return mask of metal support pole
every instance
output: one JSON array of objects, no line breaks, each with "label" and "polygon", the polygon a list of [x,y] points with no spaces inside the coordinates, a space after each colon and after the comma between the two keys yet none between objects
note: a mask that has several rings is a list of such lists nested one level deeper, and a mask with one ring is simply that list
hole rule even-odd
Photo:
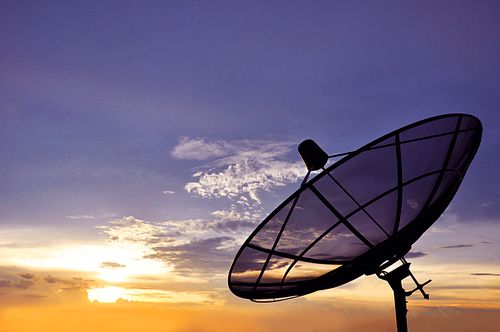
[{"label": "metal support pole", "polygon": [[407,307],[406,294],[403,288],[400,279],[399,284],[394,283],[390,283],[392,289],[394,293],[395,309],[396,314],[397,332],[408,332],[407,323]]},{"label": "metal support pole", "polygon": [[397,332],[408,332],[407,323],[407,319],[406,292],[402,286],[402,280],[410,275],[409,263],[407,263],[402,265],[396,269],[388,273],[379,275],[380,278],[387,281],[391,287],[394,293],[395,309],[396,314]]}]

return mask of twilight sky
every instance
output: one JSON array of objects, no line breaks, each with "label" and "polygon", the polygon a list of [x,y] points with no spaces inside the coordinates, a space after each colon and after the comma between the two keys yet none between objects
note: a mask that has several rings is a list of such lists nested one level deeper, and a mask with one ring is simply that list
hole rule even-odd
[{"label": "twilight sky", "polygon": [[[395,328],[391,289],[375,276],[361,278],[351,284],[279,304],[261,305],[235,298],[226,287],[226,274],[238,247],[267,214],[298,188],[306,170],[296,149],[301,140],[312,138],[329,154],[349,152],[399,127],[431,116],[448,113],[471,113],[483,121],[483,141],[460,189],[447,211],[412,248],[412,270],[420,280],[434,279],[426,288],[432,300],[422,300],[417,293],[409,299],[409,327],[411,331],[450,330],[492,330],[500,311],[500,153],[500,4],[496,1],[148,1],[5,1],[0,2],[0,323],[14,331],[26,329],[33,323],[43,332],[71,327],[127,331],[145,327],[136,322],[147,319],[150,331],[287,331],[300,325],[301,331],[342,331],[368,326],[377,332]],[[62,321],[53,310],[70,310]],[[297,311],[306,317],[298,321]]]}]

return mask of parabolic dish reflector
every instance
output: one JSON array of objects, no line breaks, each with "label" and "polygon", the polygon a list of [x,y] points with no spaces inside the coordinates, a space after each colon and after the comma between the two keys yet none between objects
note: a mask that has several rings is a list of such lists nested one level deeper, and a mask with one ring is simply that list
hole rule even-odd
[{"label": "parabolic dish reflector", "polygon": [[366,274],[372,274],[402,258],[411,249],[411,245],[440,217],[456,193],[471,162],[478,149],[482,133],[481,123],[476,117],[464,114],[447,114],[420,121],[390,133],[347,155],[302,186],[267,217],[246,240],[237,254],[230,269],[228,280],[230,290],[237,296],[257,301],[273,301],[304,295],[319,290],[339,286]]}]

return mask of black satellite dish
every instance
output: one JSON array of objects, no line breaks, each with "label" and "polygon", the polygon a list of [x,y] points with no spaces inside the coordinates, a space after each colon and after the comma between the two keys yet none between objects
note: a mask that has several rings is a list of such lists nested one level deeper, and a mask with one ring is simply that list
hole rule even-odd
[{"label": "black satellite dish", "polygon": [[[407,331],[406,318],[406,297],[419,290],[428,298],[423,289],[424,284],[419,284],[411,273],[404,257],[410,250],[412,245],[442,214],[456,193],[470,164],[478,149],[482,133],[481,122],[474,116],[463,114],[448,114],[425,119],[392,132],[349,154],[325,170],[326,159],[341,155],[328,156],[313,140],[302,141],[299,151],[309,171],[300,188],[268,216],[247,239],[238,252],[229,271],[228,284],[231,291],[237,296],[259,302],[279,301],[342,285],[364,275],[376,274],[388,282],[394,291],[398,331]],[[406,293],[400,282],[409,275],[416,282],[416,289]],[[403,264],[387,274],[384,270],[399,260]],[[310,171],[324,169],[321,173],[306,183]]]}]

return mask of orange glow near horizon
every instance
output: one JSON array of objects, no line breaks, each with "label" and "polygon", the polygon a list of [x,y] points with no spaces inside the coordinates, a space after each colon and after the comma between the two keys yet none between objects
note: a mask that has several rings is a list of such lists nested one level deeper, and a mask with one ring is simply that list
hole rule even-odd
[{"label": "orange glow near horizon", "polygon": [[[391,331],[395,329],[395,322],[391,306],[354,307],[350,310],[333,307],[323,308],[302,304],[275,306],[271,311],[269,305],[255,304],[244,308],[196,307],[163,307],[125,303],[120,305],[116,304],[91,304],[84,306],[57,307],[15,308],[3,310],[0,317],[3,331],[38,331],[42,332],[67,331],[136,331],[143,330],[155,332],[195,331],[242,332],[256,331],[263,332],[314,331],[360,331],[367,330],[375,332]],[[470,326],[471,322],[481,320],[483,330],[494,331],[498,326],[498,311],[485,309],[449,307],[412,307],[408,319],[409,331],[416,332],[440,330],[464,331],[464,326]]]}]

